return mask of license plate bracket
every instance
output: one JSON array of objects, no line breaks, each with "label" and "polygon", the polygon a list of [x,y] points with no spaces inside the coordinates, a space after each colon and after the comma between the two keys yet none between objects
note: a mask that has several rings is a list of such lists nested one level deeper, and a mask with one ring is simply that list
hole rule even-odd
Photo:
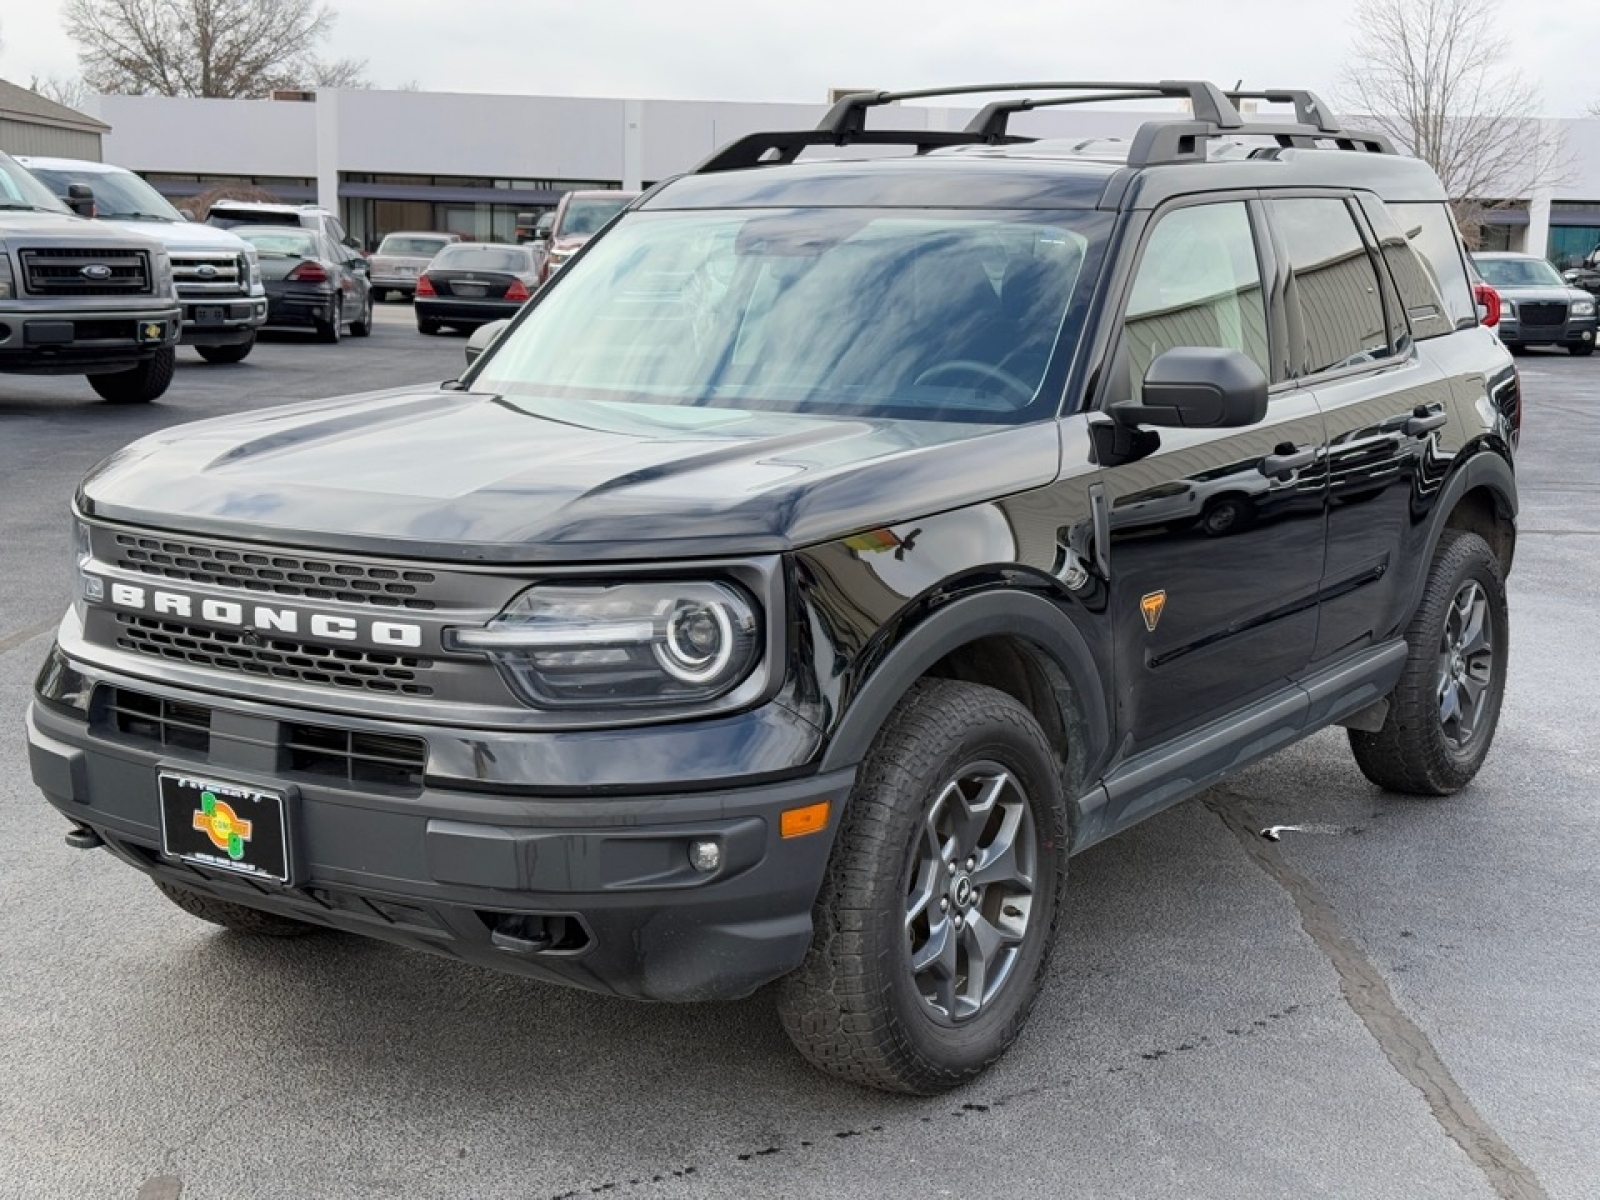
[{"label": "license plate bracket", "polygon": [[201,326],[218,326],[224,324],[226,309],[221,306],[198,306],[195,311],[195,322]]},{"label": "license plate bracket", "polygon": [[158,776],[163,853],[170,858],[278,884],[288,884],[291,874],[289,831],[290,792],[180,771],[160,770]]}]

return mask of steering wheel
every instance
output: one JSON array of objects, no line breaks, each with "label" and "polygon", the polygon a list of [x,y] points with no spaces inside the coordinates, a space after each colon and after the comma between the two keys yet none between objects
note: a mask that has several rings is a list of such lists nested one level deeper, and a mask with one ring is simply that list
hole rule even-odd
[{"label": "steering wheel", "polygon": [[921,373],[913,381],[914,385],[922,385],[944,375],[964,373],[980,375],[999,383],[1025,401],[1031,401],[1035,389],[1013,374],[995,365],[976,360],[964,359],[951,359],[936,364]]}]

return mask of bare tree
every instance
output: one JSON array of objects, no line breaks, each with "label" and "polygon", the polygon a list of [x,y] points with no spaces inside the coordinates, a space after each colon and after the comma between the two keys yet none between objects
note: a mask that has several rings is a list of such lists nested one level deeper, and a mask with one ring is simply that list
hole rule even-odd
[{"label": "bare tree", "polygon": [[1503,24],[1506,9],[1492,0],[1360,0],[1354,19],[1359,31],[1341,78],[1343,108],[1361,113],[1361,120],[1387,134],[1401,149],[1431,164],[1452,200],[1464,236],[1475,243],[1487,211],[1506,202],[1527,199],[1535,189],[1563,183],[1567,169],[1561,138],[1545,131],[1538,120],[1539,92],[1504,61]]},{"label": "bare tree", "polygon": [[101,93],[210,97],[260,97],[275,89],[314,86],[361,86],[364,60],[321,61],[316,57],[316,45],[328,36],[336,16],[323,0],[65,0],[62,10],[65,29],[79,47],[79,59],[88,88]]},{"label": "bare tree", "polygon": [[29,84],[29,90],[45,98],[73,109],[80,109],[92,93],[81,78],[54,75],[45,77],[33,76]]}]

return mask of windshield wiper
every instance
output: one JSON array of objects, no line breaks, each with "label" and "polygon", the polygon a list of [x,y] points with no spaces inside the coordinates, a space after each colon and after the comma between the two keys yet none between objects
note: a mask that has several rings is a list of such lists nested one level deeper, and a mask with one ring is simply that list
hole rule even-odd
[{"label": "windshield wiper", "polygon": [[171,223],[171,218],[155,214],[139,212],[105,212],[95,214],[102,219],[137,220],[152,221],[166,223]]}]

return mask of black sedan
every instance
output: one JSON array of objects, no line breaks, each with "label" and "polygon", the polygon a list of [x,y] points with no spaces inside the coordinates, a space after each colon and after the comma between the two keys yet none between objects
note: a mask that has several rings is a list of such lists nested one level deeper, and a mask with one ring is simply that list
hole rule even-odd
[{"label": "black sedan", "polygon": [[373,307],[367,262],[357,250],[336,244],[319,230],[294,226],[240,225],[232,231],[256,246],[269,305],[268,327],[313,327],[322,342],[337,343],[346,326],[353,337],[365,337],[372,331]]},{"label": "black sedan", "polygon": [[443,326],[470,329],[515,314],[537,286],[534,250],[528,246],[488,243],[451,245],[440,252],[418,278],[414,304],[418,329],[423,334],[437,334]]}]

